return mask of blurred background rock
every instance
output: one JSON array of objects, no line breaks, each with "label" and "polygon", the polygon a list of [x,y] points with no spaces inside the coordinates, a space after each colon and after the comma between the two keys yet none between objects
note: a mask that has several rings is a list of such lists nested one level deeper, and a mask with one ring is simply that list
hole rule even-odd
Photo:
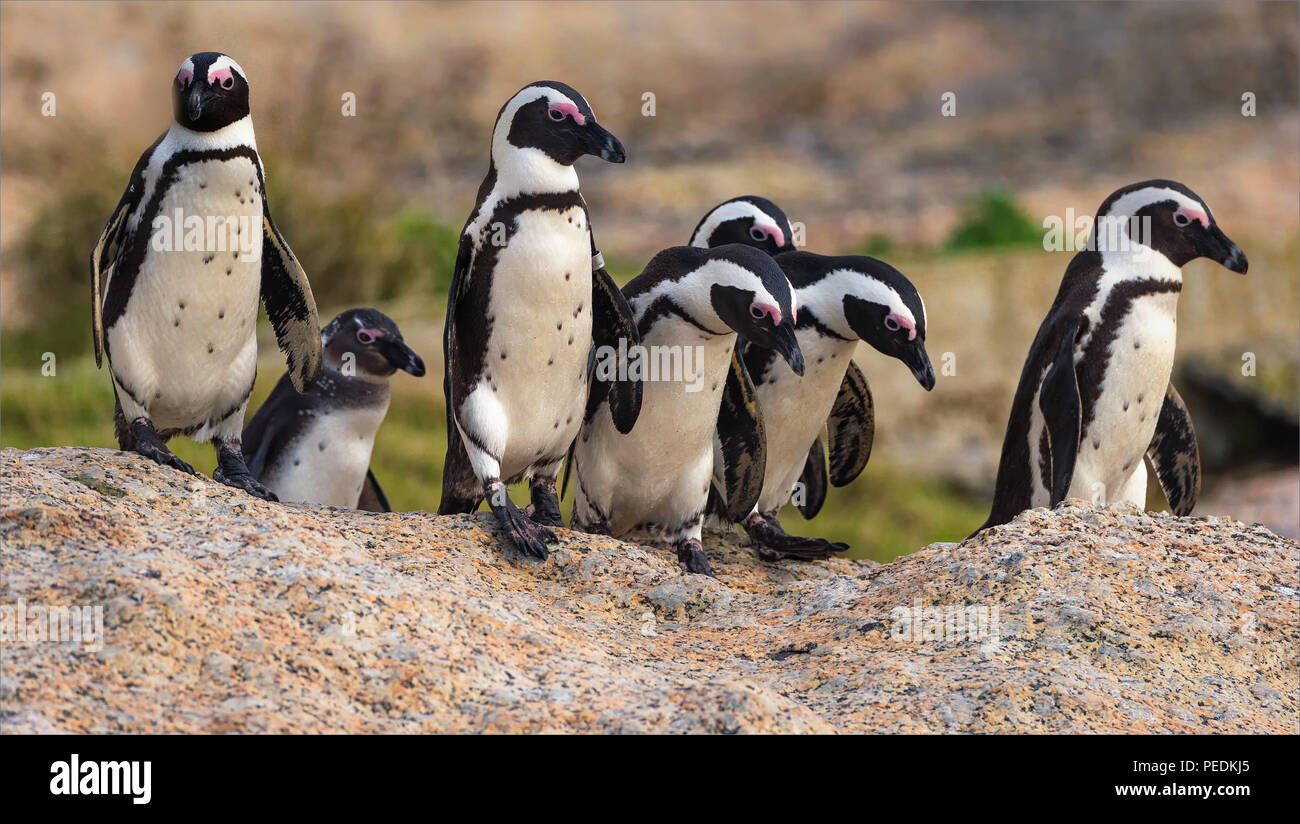
[{"label": "blurred background rock", "polygon": [[[1252,262],[1246,279],[1202,261],[1187,267],[1176,378],[1194,414],[1207,460],[1202,512],[1231,514],[1294,536],[1300,531],[1296,433],[1300,386],[1300,135],[1297,16],[1294,4],[1238,3],[395,4],[370,2],[317,4],[7,3],[0,7],[0,439],[4,446],[112,445],[111,384],[90,358],[88,253],[140,153],[170,122],[169,84],[179,62],[197,50],[219,50],[235,56],[250,76],[255,124],[276,220],[308,271],[324,319],[349,306],[373,305],[392,315],[431,368],[426,379],[395,376],[392,406],[373,461],[396,509],[435,508],[444,446],[439,333],[457,236],[486,168],[491,125],[503,101],[532,79],[561,79],[581,90],[630,154],[623,167],[584,159],[578,167],[600,246],[623,283],[659,248],[684,242],[704,210],[739,193],[767,195],[806,227],[807,249],[827,253],[870,253],[892,262],[915,282],[928,303],[930,353],[941,374],[934,392],[924,393],[901,365],[864,348],[857,356],[874,392],[879,426],[873,459],[854,486],[832,492],[825,511],[811,527],[790,514],[789,528],[850,541],[856,555],[884,559],[969,533],[986,515],[1000,441],[1023,358],[1072,253],[1043,251],[1041,222],[1048,216],[1089,215],[1115,187],[1154,176],[1181,180],[1202,195]],[[285,368],[263,323],[262,365],[253,410]],[[172,443],[183,457],[210,472],[213,452],[182,439]],[[955,94],[956,117],[941,117],[941,97]],[[356,117],[342,117],[343,93],[355,93]],[[42,117],[43,93],[53,92],[57,116]],[[1255,94],[1256,117],[1241,114],[1245,92]],[[42,375],[44,353],[55,354],[56,375]],[[1244,353],[1254,353],[1255,375],[1242,374]],[[655,116],[643,116],[646,92],[653,95]],[[1153,487],[1149,508],[1166,507]]]}]

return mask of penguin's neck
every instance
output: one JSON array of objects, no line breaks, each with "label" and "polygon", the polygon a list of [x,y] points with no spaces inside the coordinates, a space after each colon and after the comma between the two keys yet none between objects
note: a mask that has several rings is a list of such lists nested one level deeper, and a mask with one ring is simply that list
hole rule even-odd
[{"label": "penguin's neck", "polygon": [[833,274],[831,279],[798,289],[795,292],[800,319],[820,330],[818,335],[829,340],[834,340],[827,332],[848,342],[856,343],[858,336],[849,325],[844,310],[844,302],[845,290]]},{"label": "penguin's neck", "polygon": [[176,122],[172,123],[165,142],[178,150],[196,150],[203,151],[228,149],[238,147],[248,147],[256,151],[256,142],[251,115],[247,115],[242,118],[219,129],[209,132],[194,131]]},{"label": "penguin's neck", "polygon": [[557,162],[540,149],[528,147],[522,148],[507,144],[502,137],[493,141],[492,160],[497,174],[494,191],[501,200],[520,195],[550,194],[577,191],[580,183],[574,166]]}]

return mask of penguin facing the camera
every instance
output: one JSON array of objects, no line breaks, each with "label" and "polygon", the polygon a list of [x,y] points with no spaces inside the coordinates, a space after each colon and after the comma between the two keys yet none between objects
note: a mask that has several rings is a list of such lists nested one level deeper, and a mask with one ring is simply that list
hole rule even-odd
[{"label": "penguin facing the camera", "polygon": [[622,356],[606,350],[596,350],[593,373],[641,365],[644,397],[640,417],[631,432],[619,431],[604,408],[609,400],[593,392],[569,466],[577,482],[573,526],[592,532],[617,535],[640,529],[675,547],[680,567],[686,572],[712,574],[700,540],[714,464],[714,438],[718,436],[723,486],[739,520],[751,510],[762,485],[765,449],[763,427],[749,379],[731,355],[739,334],[754,346],[771,347],[799,375],[805,366],[795,334],[796,306],[788,281],[767,253],[735,243],[713,249],[680,246],[658,253],[623,290],[636,318],[643,350],[627,364],[615,364]]},{"label": "penguin facing the camera", "polygon": [[205,51],[185,60],[172,81],[174,123],[137,161],[126,190],[98,238],[91,255],[92,327],[97,366],[107,358],[115,396],[116,437],[122,450],[133,450],[159,463],[192,474],[195,470],[167,449],[165,441],[178,434],[215,444],[219,460],[214,479],[270,501],[276,498],[246,467],[240,440],[245,410],[255,380],[257,347],[255,335],[259,300],[264,305],[287,361],[293,388],[301,393],[320,375],[321,347],[315,303],[305,273],[272,221],[249,110],[249,87],[244,70],[229,56]]},{"label": "penguin facing the camera", "polygon": [[288,375],[283,376],[244,430],[242,444],[249,467],[261,482],[282,500],[386,512],[392,510],[370,466],[375,436],[387,412],[390,397],[389,378],[399,370],[418,377],[425,375],[425,363],[404,341],[399,328],[390,318],[375,309],[352,309],[340,314],[321,331],[324,359],[322,375],[300,394],[292,386]]},{"label": "penguin facing the camera", "polygon": [[1175,352],[1177,299],[1182,287],[1182,267],[1193,259],[1206,257],[1237,273],[1247,273],[1247,256],[1220,229],[1204,200],[1179,182],[1157,179],[1131,184],[1112,193],[1098,209],[1089,248],[1076,254],[1066,269],[1058,293],[1029,350],[1014,398],[1003,444],[991,514],[977,532],[1007,522],[1028,507],[1054,506],[1068,496],[1106,504],[1121,502],[1145,507],[1147,472],[1143,457],[1150,462],[1174,514],[1187,515],[1196,504],[1200,483],[1199,451],[1190,415],[1170,380]]},{"label": "penguin facing the camera", "polygon": [[[594,345],[633,345],[639,340],[630,307],[606,271],[594,241],[587,206],[580,193],[574,162],[588,153],[618,164],[626,159],[622,144],[598,123],[584,96],[565,84],[547,81],[530,84],[511,97],[499,113],[491,140],[491,163],[461,237],[444,330],[445,378],[448,441],[439,514],[470,513],[485,499],[510,542],[526,555],[544,559],[556,537],[550,527],[562,526],[556,484],[559,468],[581,425],[589,391],[601,391],[618,432],[630,431],[637,418],[642,392],[637,381],[617,381],[605,386],[588,385],[588,362]],[[526,513],[510,500],[505,486],[528,478],[532,505]]]}]

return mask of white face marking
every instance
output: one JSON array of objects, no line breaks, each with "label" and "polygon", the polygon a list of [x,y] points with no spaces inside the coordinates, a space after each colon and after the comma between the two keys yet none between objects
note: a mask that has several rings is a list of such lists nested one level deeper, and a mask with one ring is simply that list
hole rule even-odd
[{"label": "white face marking", "polygon": [[849,295],[888,307],[890,313],[897,315],[917,327],[917,319],[894,289],[882,281],[866,273],[850,269],[837,269],[815,283],[797,290],[801,304],[814,313],[820,322],[842,337],[856,338],[857,334],[852,330],[844,313],[844,296]]},{"label": "white face marking", "polygon": [[498,175],[498,188],[509,186],[512,193],[527,192],[531,193],[569,191],[577,188],[577,177],[573,167],[558,163],[537,148],[521,148],[509,144],[508,135],[515,116],[522,107],[538,99],[545,99],[551,104],[563,104],[577,108],[575,101],[552,87],[530,86],[517,93],[505,106],[494,127],[491,153]]},{"label": "white face marking", "polygon": [[649,291],[633,298],[631,304],[635,315],[640,318],[644,310],[662,295],[668,294],[696,320],[708,327],[717,334],[730,333],[729,329],[712,307],[711,292],[714,285],[731,286],[755,293],[753,302],[778,307],[782,305],[766,288],[757,274],[728,260],[711,260],[679,280],[661,282]]},{"label": "white face marking", "polygon": [[709,239],[719,226],[726,221],[746,217],[752,217],[756,227],[764,229],[785,241],[790,239],[784,237],[785,232],[777,220],[748,201],[734,200],[720,205],[710,212],[692,238],[690,245],[707,249]]},{"label": "white face marking", "polygon": [[210,83],[214,76],[224,71],[233,71],[246,80],[247,76],[242,67],[231,58],[222,54],[209,66],[207,78]]}]

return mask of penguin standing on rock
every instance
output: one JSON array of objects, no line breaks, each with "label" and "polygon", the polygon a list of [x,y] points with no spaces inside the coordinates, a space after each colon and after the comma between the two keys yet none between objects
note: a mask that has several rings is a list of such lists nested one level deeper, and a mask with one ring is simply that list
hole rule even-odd
[{"label": "penguin standing on rock", "polygon": [[[550,527],[562,526],[556,487],[557,471],[580,428],[588,395],[588,364],[593,345],[632,345],[639,341],[630,308],[603,267],[573,164],[588,153],[619,164],[625,160],[623,146],[597,122],[589,104],[575,89],[558,82],[536,82],[519,91],[502,107],[493,130],[489,170],[461,237],[447,312],[444,340],[448,441],[439,514],[472,513],[485,497],[511,543],[527,555],[544,559],[556,538]],[[627,380],[589,388],[602,393],[617,431],[631,430],[642,402],[640,382]],[[532,505],[526,513],[509,500],[506,484],[529,478]]]},{"label": "penguin standing on rock", "polygon": [[[629,434],[617,429],[603,408],[609,402],[593,395],[570,465],[577,480],[573,525],[591,532],[620,535],[639,528],[675,546],[680,567],[686,572],[712,574],[700,540],[714,463],[714,438],[719,437],[723,485],[737,521],[751,511],[762,485],[765,456],[763,425],[748,378],[732,355],[738,333],[755,346],[771,347],[799,375],[805,366],[795,334],[796,305],[788,281],[767,253],[733,243],[710,250],[681,246],[658,253],[625,288],[645,350],[639,357],[644,374],[644,404],[637,424]],[[597,351],[595,374],[611,365]]]},{"label": "penguin standing on rock", "polygon": [[337,316],[321,332],[324,354],[323,374],[301,395],[294,389],[288,375],[283,376],[243,432],[243,449],[252,473],[282,500],[387,512],[392,510],[370,466],[374,440],[389,405],[389,378],[399,369],[417,377],[425,375],[425,363],[403,340],[400,330],[390,318],[374,309],[352,309]]},{"label": "penguin standing on rock", "polygon": [[1175,351],[1177,298],[1182,287],[1182,266],[1202,256],[1244,275],[1249,267],[1244,253],[1221,231],[1204,200],[1179,182],[1151,179],[1116,190],[1098,209],[1089,249],[1078,253],[1068,265],[1057,295],[1030,348],[1014,398],[1002,449],[991,515],[977,532],[1006,522],[1028,507],[1054,506],[1068,496],[1105,504],[1119,502],[1145,507],[1147,472],[1143,459],[1149,459],[1174,514],[1186,515],[1194,508],[1200,485],[1199,450],[1189,413],[1170,381]]},{"label": "penguin standing on rock", "polygon": [[[791,237],[785,214],[769,201],[751,196],[728,201],[708,212],[695,232],[691,245],[714,245],[710,239],[722,234],[771,253],[776,245],[776,261],[790,282],[800,313],[795,333],[807,367],[799,376],[770,350],[739,343],[736,352],[752,381],[766,436],[766,463],[762,491],[753,512],[743,514],[741,524],[762,559],[821,560],[849,548],[845,543],[786,535],[778,519],[779,509],[792,500],[805,518],[812,519],[823,506],[828,486],[844,487],[862,473],[874,442],[874,402],[866,379],[852,359],[859,340],[904,363],[927,392],[935,386],[935,375],[925,348],[927,325],[924,301],[909,280],[887,263],[863,256],[830,257],[792,250],[794,246],[773,244],[773,237]],[[715,479],[713,514],[725,517],[726,496]],[[746,215],[730,228],[717,215]],[[820,433],[826,429],[830,455],[830,475]],[[721,460],[714,472],[721,478]]]},{"label": "penguin standing on rock", "polygon": [[172,83],[175,122],[138,160],[126,190],[98,238],[91,255],[93,335],[97,366],[107,357],[116,400],[116,433],[120,447],[190,474],[195,470],[167,449],[165,442],[177,433],[216,444],[219,465],[213,478],[267,500],[276,498],[245,466],[240,439],[245,408],[255,380],[257,347],[255,334],[259,299],[264,304],[287,362],[293,387],[302,392],[320,373],[321,347],[316,309],[306,275],[271,219],[249,109],[249,88],[244,70],[227,55],[204,51],[184,60]]}]

